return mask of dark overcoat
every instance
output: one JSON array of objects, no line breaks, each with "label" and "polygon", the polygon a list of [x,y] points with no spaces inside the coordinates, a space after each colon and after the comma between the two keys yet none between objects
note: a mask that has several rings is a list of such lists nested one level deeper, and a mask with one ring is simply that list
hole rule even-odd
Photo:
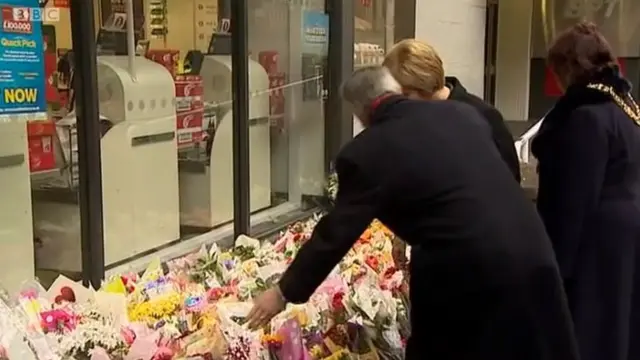
[{"label": "dark overcoat", "polygon": [[576,360],[576,350],[568,308],[552,247],[533,204],[528,200],[499,155],[486,122],[477,111],[468,105],[454,101],[415,101],[396,96],[383,100],[373,113],[372,124],[342,149],[336,161],[339,188],[334,208],[319,221],[309,241],[305,244],[281,279],[279,284],[285,298],[294,303],[305,302],[351,247],[375,217],[379,219],[412,247],[410,288],[412,336],[408,343],[407,359],[468,360]]},{"label": "dark overcoat", "polygon": [[[640,353],[629,354],[630,342],[640,347],[640,333],[631,335],[632,313],[640,304],[640,289],[635,283],[640,283],[637,243],[640,238],[640,213],[639,209],[640,189],[640,128],[623,110],[610,94],[589,87],[584,83],[570,87],[544,120],[538,135],[533,141],[532,150],[539,163],[539,191],[537,205],[554,248],[563,279],[575,325],[582,360],[613,360],[640,359]],[[617,75],[615,70],[608,69],[593,77],[590,83],[605,85],[614,90],[633,112],[638,112],[626,95],[630,89],[629,84]]]},{"label": "dark overcoat", "polygon": [[449,99],[463,102],[472,106],[479,112],[490,127],[494,143],[503,160],[510,170],[517,182],[521,181],[520,163],[514,143],[513,136],[506,124],[502,115],[498,110],[475,95],[468,92],[467,90],[456,77],[446,77],[446,83],[450,90]]}]

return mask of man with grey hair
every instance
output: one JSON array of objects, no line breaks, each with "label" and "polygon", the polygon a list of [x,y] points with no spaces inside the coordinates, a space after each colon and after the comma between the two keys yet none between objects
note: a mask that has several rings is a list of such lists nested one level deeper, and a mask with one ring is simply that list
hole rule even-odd
[{"label": "man with grey hair", "polygon": [[342,97],[352,105],[354,114],[362,123],[365,127],[369,125],[366,123],[371,106],[379,99],[385,96],[396,95],[401,94],[402,88],[386,67],[374,66],[369,67],[365,67],[355,71],[350,79],[343,84],[341,88]]},{"label": "man with grey hair", "polygon": [[452,101],[429,101],[409,99],[397,93],[397,85],[381,67],[358,69],[343,87],[343,97],[353,104],[359,118],[367,128],[342,149],[335,162],[339,186],[334,208],[319,221],[310,239],[303,246],[277,285],[257,297],[247,320],[251,328],[263,326],[288,303],[305,303],[376,217],[412,246],[410,289],[412,333],[407,345],[406,359],[473,360],[578,360],[572,324],[552,247],[533,205],[525,196],[498,154],[489,131],[483,131],[481,115],[469,105]]}]

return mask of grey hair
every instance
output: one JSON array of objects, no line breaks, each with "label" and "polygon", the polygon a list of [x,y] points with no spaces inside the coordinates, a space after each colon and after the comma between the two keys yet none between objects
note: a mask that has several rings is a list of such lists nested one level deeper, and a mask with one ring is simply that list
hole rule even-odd
[{"label": "grey hair", "polygon": [[357,117],[365,115],[366,110],[378,97],[388,94],[401,94],[401,87],[386,67],[377,65],[363,67],[358,69],[353,72],[352,76],[343,83],[341,89],[341,94],[343,98],[354,106]]}]

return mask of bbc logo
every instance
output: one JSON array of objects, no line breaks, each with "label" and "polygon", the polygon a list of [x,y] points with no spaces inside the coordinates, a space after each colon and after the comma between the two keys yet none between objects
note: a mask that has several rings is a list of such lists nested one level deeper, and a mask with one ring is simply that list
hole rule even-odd
[{"label": "bbc logo", "polygon": [[23,7],[19,8],[15,7],[17,8],[12,8],[12,20],[16,22],[55,22],[60,21],[60,9],[56,7],[34,8],[29,8]]}]

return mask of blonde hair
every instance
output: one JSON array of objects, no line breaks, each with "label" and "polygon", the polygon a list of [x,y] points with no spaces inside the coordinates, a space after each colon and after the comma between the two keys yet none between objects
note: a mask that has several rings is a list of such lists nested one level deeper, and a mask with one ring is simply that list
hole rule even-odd
[{"label": "blonde hair", "polygon": [[442,60],[434,48],[430,45],[415,39],[406,39],[396,44],[386,55],[383,65],[389,69],[391,73],[402,86],[404,88],[410,90],[414,90],[427,95],[431,95],[441,89],[445,86],[445,77],[443,64]]}]

